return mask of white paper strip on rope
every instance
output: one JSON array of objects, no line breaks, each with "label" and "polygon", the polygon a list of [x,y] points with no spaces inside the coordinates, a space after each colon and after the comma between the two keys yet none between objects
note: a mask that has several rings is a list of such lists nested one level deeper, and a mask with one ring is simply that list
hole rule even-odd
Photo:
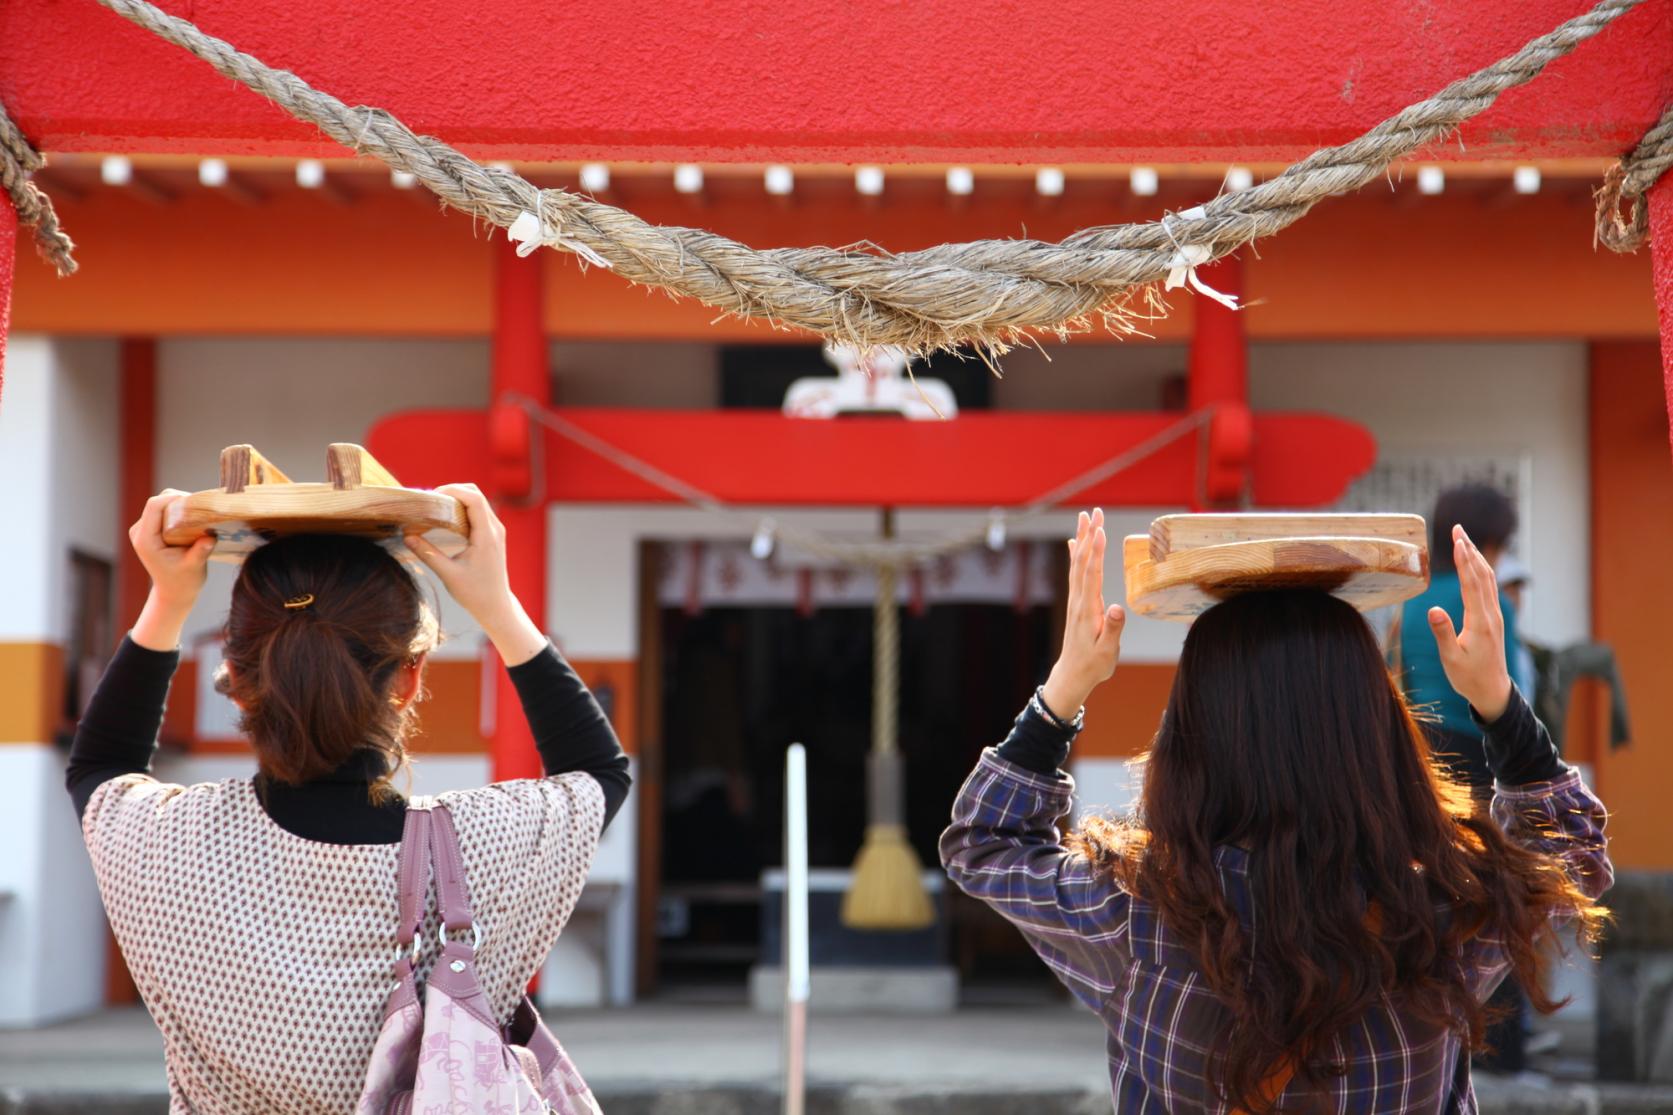
[{"label": "white paper strip on rope", "polygon": [[[871,607],[875,601],[876,579],[870,571],[817,561],[779,550],[765,561],[752,557],[749,540],[664,543],[660,546],[658,600],[663,606],[702,609],[716,607]],[[910,570],[898,580],[901,604],[994,604],[1029,607],[1054,602],[1054,561],[1059,557],[1058,546],[1051,542],[1017,541],[995,551],[979,547],[940,557]]]}]

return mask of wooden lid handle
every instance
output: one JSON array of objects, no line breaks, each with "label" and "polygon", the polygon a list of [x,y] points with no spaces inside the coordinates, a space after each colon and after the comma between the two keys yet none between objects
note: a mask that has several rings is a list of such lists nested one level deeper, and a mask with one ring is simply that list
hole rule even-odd
[{"label": "wooden lid handle", "polygon": [[220,453],[220,471],[221,489],[230,494],[236,494],[253,485],[290,483],[291,479],[249,444],[226,446]]}]

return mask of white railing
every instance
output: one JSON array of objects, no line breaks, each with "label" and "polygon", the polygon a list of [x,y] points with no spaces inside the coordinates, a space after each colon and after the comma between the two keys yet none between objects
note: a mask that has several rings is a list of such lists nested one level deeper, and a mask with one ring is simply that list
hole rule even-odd
[{"label": "white railing", "polygon": [[791,744],[786,754],[784,859],[785,871],[783,926],[785,989],[784,1076],[784,1115],[803,1115],[805,1107],[807,1016],[810,987],[808,900],[808,852],[806,754],[803,744]]}]

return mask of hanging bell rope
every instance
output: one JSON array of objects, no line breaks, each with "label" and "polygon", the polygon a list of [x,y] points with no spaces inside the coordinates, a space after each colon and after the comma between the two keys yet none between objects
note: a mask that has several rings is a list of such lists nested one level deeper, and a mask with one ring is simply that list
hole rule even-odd
[{"label": "hanging bell rope", "polygon": [[[885,564],[876,568],[877,585],[874,614],[872,747],[867,762],[868,815],[864,841],[853,866],[851,882],[840,911],[843,924],[853,929],[902,931],[926,928],[934,923],[935,913],[922,879],[923,867],[910,843],[905,820],[905,764],[898,745],[898,702],[900,682],[900,640],[897,565]],[[884,537],[892,537],[892,510],[884,510]]]},{"label": "hanging bell rope", "polygon": [[1064,334],[1085,329],[1094,318],[1116,332],[1133,330],[1138,312],[1161,312],[1152,284],[1191,279],[1194,268],[1288,226],[1326,197],[1358,189],[1384,174],[1391,164],[1434,143],[1491,105],[1502,92],[1525,83],[1643,0],[1606,0],[1507,56],[1402,110],[1348,143],[1318,151],[1268,180],[1159,221],[1092,227],[1054,244],[1026,239],[975,241],[898,254],[872,249],[789,248],[760,251],[705,230],[653,225],[618,208],[560,189],[540,189],[511,171],[481,166],[440,140],[416,134],[386,111],[342,102],[141,0],[98,0],[106,7],[206,61],[225,77],[247,86],[346,147],[413,175],[447,204],[511,232],[528,248],[544,245],[568,250],[629,280],[699,300],[726,313],[810,331],[863,348],[892,343],[917,356],[969,345],[984,355],[998,354],[1033,330]]}]

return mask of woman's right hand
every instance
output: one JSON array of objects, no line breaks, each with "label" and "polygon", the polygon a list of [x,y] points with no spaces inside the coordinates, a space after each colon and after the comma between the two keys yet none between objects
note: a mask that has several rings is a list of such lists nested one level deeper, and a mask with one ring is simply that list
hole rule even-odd
[{"label": "woman's right hand", "polygon": [[170,545],[163,538],[163,523],[168,506],[187,494],[177,489],[165,489],[148,500],[138,520],[129,528],[129,539],[135,553],[152,582],[146,601],[129,634],[136,644],[149,649],[167,652],[178,648],[186,621],[206,581],[208,561],[216,543],[214,536],[204,535],[185,547]]},{"label": "woman's right hand", "polygon": [[471,534],[466,548],[450,558],[421,535],[406,535],[405,544],[437,577],[453,599],[475,618],[508,665],[517,665],[534,657],[546,647],[546,636],[528,616],[510,588],[505,545],[506,529],[476,484],[450,484],[435,490],[458,499],[466,510]]},{"label": "woman's right hand", "polygon": [[1441,663],[1449,683],[1488,723],[1498,720],[1508,707],[1513,689],[1507,666],[1503,618],[1494,570],[1461,526],[1453,526],[1454,561],[1460,580],[1464,609],[1463,630],[1457,633],[1446,610],[1432,607],[1427,614],[1437,645]]},{"label": "woman's right hand", "polygon": [[1103,594],[1104,563],[1107,546],[1102,509],[1095,509],[1090,515],[1083,511],[1078,516],[1076,537],[1069,542],[1070,566],[1063,649],[1042,690],[1042,699],[1052,714],[1066,721],[1073,718],[1097,686],[1113,676],[1119,656],[1120,639],[1126,617],[1120,605],[1105,605]]}]

